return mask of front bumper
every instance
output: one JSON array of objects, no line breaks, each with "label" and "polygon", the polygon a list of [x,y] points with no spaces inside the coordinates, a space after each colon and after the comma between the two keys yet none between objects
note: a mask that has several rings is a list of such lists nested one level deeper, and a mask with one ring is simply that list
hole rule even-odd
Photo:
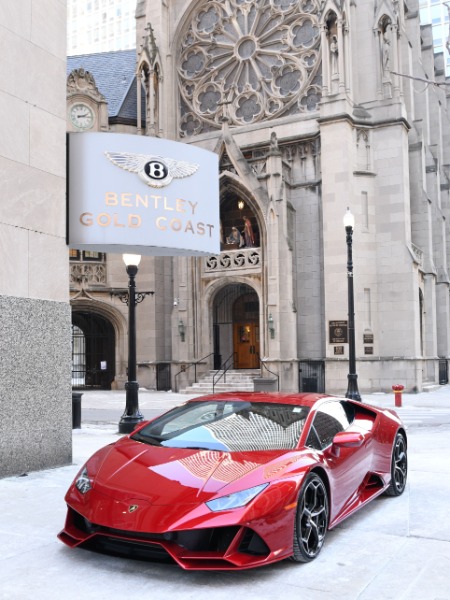
[{"label": "front bumper", "polygon": [[289,553],[272,552],[261,536],[249,527],[239,525],[167,532],[163,533],[148,533],[120,530],[94,524],[69,507],[65,527],[57,537],[69,547],[79,547],[100,552],[125,557],[153,561],[173,561],[184,569],[191,570],[237,570],[260,566],[283,559]]},{"label": "front bumper", "polygon": [[118,499],[93,489],[83,496],[73,485],[66,496],[68,509],[65,526],[58,536],[60,540],[70,547],[82,547],[107,553],[150,560],[172,560],[185,569],[244,569],[269,564],[292,555],[293,531],[296,506],[292,504],[293,482],[273,484],[247,507],[218,513],[211,512],[204,504],[154,506],[147,499],[135,498]]}]

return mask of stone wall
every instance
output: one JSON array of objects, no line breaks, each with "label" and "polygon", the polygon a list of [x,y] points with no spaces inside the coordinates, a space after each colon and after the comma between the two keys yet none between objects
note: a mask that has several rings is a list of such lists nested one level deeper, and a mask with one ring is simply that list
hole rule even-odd
[{"label": "stone wall", "polygon": [[71,461],[71,386],[68,374],[71,368],[70,356],[70,306],[63,303],[0,295],[0,476],[19,474],[52,466],[66,464]]},{"label": "stone wall", "polygon": [[4,116],[0,126],[0,187],[2,191],[0,206],[0,378],[0,477],[68,463],[71,459],[71,341],[69,295],[69,274],[66,240],[65,158],[66,106],[66,2],[62,0],[43,0],[39,2],[0,3],[0,113]]}]

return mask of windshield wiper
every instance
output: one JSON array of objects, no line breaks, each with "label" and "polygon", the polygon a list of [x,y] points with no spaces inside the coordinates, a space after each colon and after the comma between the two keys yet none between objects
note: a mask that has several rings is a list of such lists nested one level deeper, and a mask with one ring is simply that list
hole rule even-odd
[{"label": "windshield wiper", "polygon": [[161,446],[161,442],[167,439],[163,436],[154,435],[150,436],[146,435],[142,435],[141,433],[137,433],[133,435],[132,434],[131,439],[145,443],[146,443],[150,445]]}]

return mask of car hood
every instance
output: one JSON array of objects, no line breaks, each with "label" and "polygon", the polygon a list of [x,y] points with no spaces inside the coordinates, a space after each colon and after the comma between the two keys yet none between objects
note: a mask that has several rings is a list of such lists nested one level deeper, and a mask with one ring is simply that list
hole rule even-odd
[{"label": "car hood", "polygon": [[[128,438],[124,438],[109,448],[102,461],[94,460],[95,471],[89,474],[94,478],[93,487],[99,492],[120,500],[128,498],[144,498],[152,505],[192,504],[206,501],[219,492],[223,488],[242,478],[247,478],[244,487],[251,487],[271,478],[267,469],[267,464],[286,454],[286,450],[254,452],[235,452],[231,453],[212,450],[198,450],[152,446],[138,442]],[[247,477],[253,471],[255,476]]]}]

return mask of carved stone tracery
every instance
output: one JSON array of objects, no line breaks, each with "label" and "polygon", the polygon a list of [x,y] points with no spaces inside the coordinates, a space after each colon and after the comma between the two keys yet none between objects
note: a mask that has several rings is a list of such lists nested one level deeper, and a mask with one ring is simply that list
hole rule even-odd
[{"label": "carved stone tracery", "polygon": [[95,263],[90,264],[82,263],[75,263],[70,265],[70,286],[88,285],[106,285],[106,265]]},{"label": "carved stone tracery", "polygon": [[178,66],[181,107],[181,136],[189,136],[221,127],[221,119],[226,115],[231,125],[243,125],[291,114],[317,112],[321,94],[320,32],[318,15],[320,0],[207,0],[197,9],[183,38]]},{"label": "carved stone tracery", "polygon": [[68,98],[76,94],[84,94],[89,96],[98,102],[106,102],[104,95],[99,91],[92,74],[83,68],[79,68],[71,71],[67,79],[66,89]]}]

